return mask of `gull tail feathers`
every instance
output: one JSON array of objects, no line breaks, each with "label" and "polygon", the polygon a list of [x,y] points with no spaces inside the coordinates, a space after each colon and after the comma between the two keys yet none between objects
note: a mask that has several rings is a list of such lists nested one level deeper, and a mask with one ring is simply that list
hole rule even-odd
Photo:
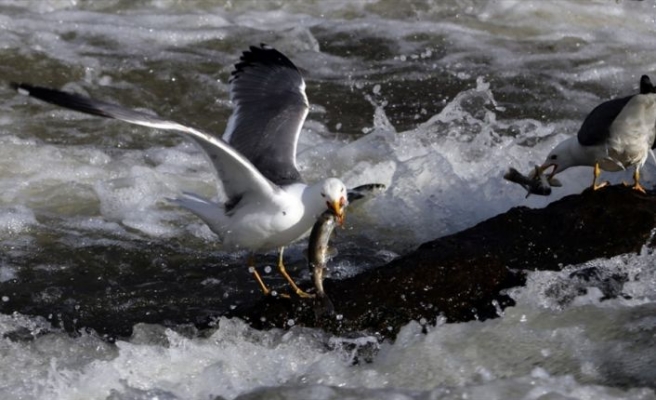
[{"label": "gull tail feathers", "polygon": [[627,170],[623,163],[609,156],[608,156],[604,158],[604,159],[611,162],[615,164],[623,171]]}]

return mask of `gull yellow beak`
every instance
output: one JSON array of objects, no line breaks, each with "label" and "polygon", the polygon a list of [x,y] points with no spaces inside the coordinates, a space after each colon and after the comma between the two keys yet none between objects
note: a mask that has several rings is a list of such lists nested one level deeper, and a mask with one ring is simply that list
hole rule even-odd
[{"label": "gull yellow beak", "polygon": [[333,212],[337,218],[337,221],[340,226],[343,225],[345,216],[345,207],[347,204],[346,198],[342,197],[340,199],[335,201],[331,204],[329,204],[329,207]]},{"label": "gull yellow beak", "polygon": [[546,163],[538,167],[536,167],[538,171],[542,174],[543,173],[551,167],[553,167],[553,169],[551,172],[547,177],[550,181],[553,178],[556,173],[557,167],[557,165],[553,163]]}]

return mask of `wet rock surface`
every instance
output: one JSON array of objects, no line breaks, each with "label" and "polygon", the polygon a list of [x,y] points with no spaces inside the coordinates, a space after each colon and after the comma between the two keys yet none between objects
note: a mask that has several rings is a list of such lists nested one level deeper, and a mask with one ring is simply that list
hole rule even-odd
[{"label": "wet rock surface", "polygon": [[[502,293],[505,289],[524,284],[526,270],[558,270],[568,265],[581,263],[592,259],[639,251],[645,244],[653,246],[652,230],[656,225],[656,196],[642,194],[621,185],[596,191],[586,190],[581,194],[566,197],[542,209],[515,208],[461,232],[425,243],[415,250],[381,267],[345,280],[325,282],[326,290],[333,301],[338,317],[317,320],[308,301],[281,299],[264,299],[252,307],[238,310],[232,314],[248,320],[257,327],[282,327],[294,324],[322,327],[339,335],[355,331],[367,331],[385,337],[393,337],[400,327],[412,320],[430,323],[440,316],[451,322],[493,318],[506,306],[514,304],[512,299]],[[610,283],[607,296],[619,294]]]},{"label": "wet rock surface", "polygon": [[[656,195],[644,195],[620,185],[598,190],[562,198],[543,209],[515,208],[461,232],[425,243],[413,251],[390,262],[350,278],[324,281],[325,290],[334,304],[336,314],[318,317],[313,299],[262,296],[242,264],[233,260],[229,265],[212,265],[211,254],[201,257],[181,251],[173,255],[150,248],[149,252],[102,246],[88,248],[83,252],[71,250],[69,266],[48,270],[48,251],[37,251],[21,259],[38,267],[15,278],[0,282],[0,311],[6,314],[17,312],[26,315],[39,315],[73,333],[85,328],[90,328],[110,338],[130,335],[133,325],[143,322],[174,326],[189,324],[203,329],[220,316],[238,317],[261,329],[297,326],[318,327],[342,336],[366,333],[394,339],[399,328],[413,320],[430,323],[441,317],[451,322],[493,318],[505,307],[514,303],[503,290],[524,284],[526,270],[555,270],[592,259],[639,251],[645,244],[653,246],[652,230],[656,225]],[[602,282],[604,295],[610,297],[621,295],[622,275]],[[593,268],[580,270],[572,279],[587,281],[597,279]],[[212,283],[211,278],[218,268],[225,272],[219,283]],[[102,264],[104,273],[90,272],[91,262]],[[289,291],[279,279],[274,288],[281,293]],[[301,282],[302,288],[311,288],[310,280]],[[18,262],[5,254],[2,261]]]}]

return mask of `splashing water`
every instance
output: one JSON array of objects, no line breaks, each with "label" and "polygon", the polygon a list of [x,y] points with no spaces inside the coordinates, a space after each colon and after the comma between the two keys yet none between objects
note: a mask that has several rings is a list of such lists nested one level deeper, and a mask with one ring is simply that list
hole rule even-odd
[{"label": "splashing water", "polygon": [[[389,190],[348,212],[348,228],[334,240],[338,247],[352,243],[385,261],[427,240],[464,229],[515,206],[541,207],[590,184],[591,169],[570,169],[559,177],[564,184],[549,197],[525,197],[522,189],[501,179],[509,165],[524,172],[543,159],[554,145],[575,132],[586,113],[603,100],[635,92],[639,76],[656,70],[656,10],[653,2],[637,1],[370,1],[179,2],[164,0],[112,1],[81,3],[55,0],[31,2],[0,0],[0,30],[3,79],[58,87],[159,114],[213,132],[222,132],[229,115],[228,81],[233,64],[246,46],[266,42],[285,52],[303,71],[312,108],[299,143],[299,166],[309,182],[330,175],[341,176],[349,186],[381,181]],[[215,328],[203,333],[188,325],[137,324],[132,334],[113,343],[101,334],[84,330],[75,338],[51,322],[57,315],[40,317],[11,312],[16,296],[8,284],[30,285],[41,276],[53,281],[46,289],[33,292],[31,299],[80,306],[59,279],[83,267],[86,278],[108,281],[107,291],[118,291],[113,272],[127,269],[148,284],[151,270],[170,270],[168,254],[181,254],[190,263],[217,258],[205,285],[223,293],[226,304],[234,307],[234,271],[221,269],[240,256],[223,253],[213,234],[199,220],[164,201],[186,190],[217,198],[221,191],[205,159],[192,144],[175,136],[74,113],[33,102],[4,88],[0,114],[0,303],[7,312],[0,315],[0,353],[6,361],[0,369],[0,396],[4,399],[245,399],[273,398],[298,399],[567,399],[654,399],[655,279],[651,249],[548,272],[530,273],[527,286],[510,291],[517,304],[496,320],[431,326],[409,323],[393,344],[366,337],[337,338],[292,324],[288,331],[257,332],[238,320],[217,319]],[[116,265],[103,259],[119,253],[143,255],[147,262]],[[336,270],[344,277],[365,267],[337,261]],[[289,250],[290,257],[302,260],[302,243]],[[653,184],[653,164],[643,170],[646,184]],[[616,183],[631,173],[603,176]]]}]

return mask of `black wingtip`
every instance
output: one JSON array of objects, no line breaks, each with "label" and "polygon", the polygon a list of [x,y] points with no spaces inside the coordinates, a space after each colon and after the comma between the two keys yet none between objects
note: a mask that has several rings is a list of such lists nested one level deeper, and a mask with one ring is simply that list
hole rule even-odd
[{"label": "black wingtip", "polygon": [[250,45],[249,50],[243,52],[239,63],[235,64],[235,69],[232,73],[231,80],[237,79],[246,69],[259,65],[268,67],[279,66],[289,68],[298,71],[298,69],[290,59],[274,48],[262,42],[259,47]]},{"label": "black wingtip", "polygon": [[22,83],[11,82],[10,86],[19,93],[38,99],[45,102],[84,113],[110,118],[118,118],[107,110],[115,106],[111,104],[95,100],[79,95],[54,89]]},{"label": "black wingtip", "polygon": [[640,94],[656,93],[656,89],[652,83],[648,75],[642,75],[642,76],[640,80]]}]

